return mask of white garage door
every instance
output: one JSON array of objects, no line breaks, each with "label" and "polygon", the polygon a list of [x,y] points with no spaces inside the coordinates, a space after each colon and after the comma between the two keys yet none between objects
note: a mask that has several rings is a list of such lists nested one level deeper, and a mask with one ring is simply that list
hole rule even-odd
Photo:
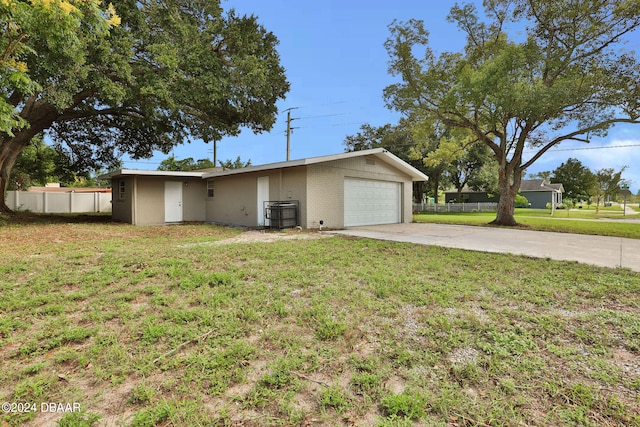
[{"label": "white garage door", "polygon": [[396,182],[369,180],[349,178],[345,178],[344,185],[344,227],[353,226],[383,224],[400,223],[401,213],[401,184]]}]

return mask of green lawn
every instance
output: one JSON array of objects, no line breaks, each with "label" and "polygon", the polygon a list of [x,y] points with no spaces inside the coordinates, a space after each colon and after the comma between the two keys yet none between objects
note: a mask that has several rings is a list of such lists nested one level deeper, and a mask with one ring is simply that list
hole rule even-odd
[{"label": "green lawn", "polygon": [[[640,349],[640,280],[636,273],[537,259],[341,237],[320,238],[314,233],[257,233],[249,240],[237,230],[205,225],[138,227],[104,222],[78,223],[63,221],[0,226],[0,361],[0,400],[35,404],[36,412],[0,413],[0,425],[35,425],[232,426],[586,425],[591,426],[640,425],[640,373],[637,362]],[[80,403],[81,413],[53,414],[40,412],[42,402]],[[283,240],[294,235],[307,239]]]},{"label": "green lawn", "polygon": [[[612,214],[596,215],[594,210],[576,211],[558,210],[552,217],[548,210],[536,209],[516,209],[516,220],[524,226],[533,230],[597,235],[632,238],[640,238],[640,224],[632,219],[640,219],[640,216],[626,216],[627,222],[620,214],[610,215]],[[414,215],[414,222],[421,222],[486,226],[495,218],[496,212],[482,212],[478,213],[426,213]],[[616,218],[620,221],[609,221]]]}]

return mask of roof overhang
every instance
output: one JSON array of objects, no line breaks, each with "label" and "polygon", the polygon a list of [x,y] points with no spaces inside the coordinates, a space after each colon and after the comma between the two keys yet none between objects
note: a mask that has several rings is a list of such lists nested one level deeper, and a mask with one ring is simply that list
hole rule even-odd
[{"label": "roof overhang", "polygon": [[235,169],[209,171],[205,170],[198,171],[182,172],[147,170],[121,169],[113,171],[98,177],[98,179],[111,179],[132,176],[163,177],[190,178],[202,178],[206,179],[211,178],[241,174],[302,166],[359,157],[373,156],[392,166],[411,177],[412,181],[428,181],[428,177],[422,172],[383,148],[377,148],[373,149],[365,150],[302,159],[247,167]]},{"label": "roof overhang", "polygon": [[373,156],[393,166],[411,177],[413,181],[427,181],[428,177],[423,173],[409,164],[383,148],[371,149],[337,154],[301,159],[247,167],[238,169],[232,169],[207,173],[202,176],[204,178],[212,178],[254,172],[258,172],[290,167],[304,166],[321,163],[352,158],[359,157]]},{"label": "roof overhang", "polygon": [[97,179],[110,179],[131,176],[167,177],[190,178],[202,178],[205,172],[201,171],[178,172],[174,171],[141,170],[123,169],[119,169],[100,176]]},{"label": "roof overhang", "polygon": [[542,192],[546,193],[553,192],[559,193],[563,192],[563,189],[554,188],[550,187],[541,187],[543,188],[533,189],[524,189],[519,191],[521,192],[525,192],[529,193],[534,192]]}]

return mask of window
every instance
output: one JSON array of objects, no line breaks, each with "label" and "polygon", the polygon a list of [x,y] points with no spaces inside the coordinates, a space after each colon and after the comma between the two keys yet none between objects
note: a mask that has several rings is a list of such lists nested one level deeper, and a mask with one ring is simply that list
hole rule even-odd
[{"label": "window", "polygon": [[214,196],[214,181],[212,180],[208,180],[207,183],[207,197],[209,198],[213,198]]},{"label": "window", "polygon": [[120,200],[124,200],[125,198],[126,185],[124,180],[120,180],[119,183],[119,198]]}]

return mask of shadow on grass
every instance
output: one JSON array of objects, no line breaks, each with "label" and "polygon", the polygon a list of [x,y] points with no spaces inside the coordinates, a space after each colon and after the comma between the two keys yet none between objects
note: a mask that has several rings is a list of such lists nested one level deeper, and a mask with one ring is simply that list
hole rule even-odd
[{"label": "shadow on grass", "polygon": [[101,213],[89,213],[57,214],[47,214],[27,212],[16,212],[12,214],[0,214],[0,225],[14,225],[51,224],[74,223],[101,224],[113,222],[111,212]]}]

